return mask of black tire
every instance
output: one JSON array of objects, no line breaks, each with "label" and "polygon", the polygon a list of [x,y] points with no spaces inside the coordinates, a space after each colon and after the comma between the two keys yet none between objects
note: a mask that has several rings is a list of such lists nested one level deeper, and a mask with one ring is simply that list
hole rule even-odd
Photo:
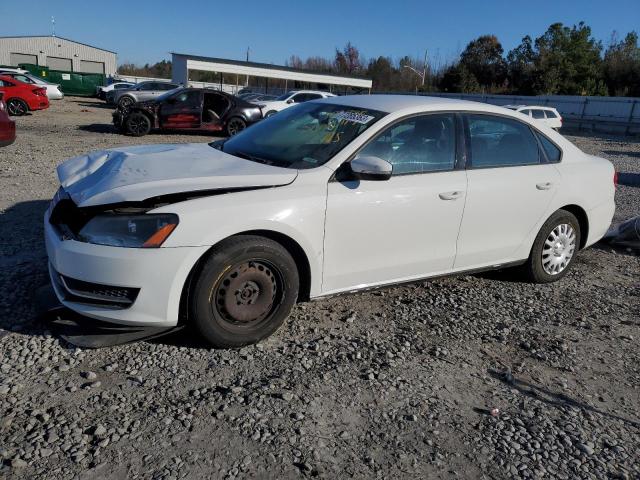
[{"label": "black tire", "polygon": [[278,112],[274,110],[270,110],[272,111],[268,111],[264,116],[264,118],[267,118],[272,116],[276,114]]},{"label": "black tire", "polygon": [[21,116],[26,114],[29,110],[27,103],[22,100],[18,98],[11,98],[6,101],[7,109],[9,115],[14,116]]},{"label": "black tire", "polygon": [[263,237],[250,235],[238,235],[223,241],[211,251],[195,278],[190,294],[190,322],[213,347],[236,348],[255,343],[272,334],[282,325],[296,302],[299,288],[299,277],[295,261],[286,249],[278,243]]},{"label": "black tire", "polygon": [[[557,281],[564,277],[570,269],[574,262],[579,249],[581,238],[580,226],[576,217],[571,213],[565,210],[558,210],[547,220],[541,228],[533,244],[530,255],[525,265],[523,265],[523,272],[528,280],[537,283],[548,283]],[[566,242],[561,238],[557,241],[565,245],[569,245],[573,244],[573,249],[570,257],[563,266],[562,256],[554,253],[551,235],[561,231],[561,225],[569,225],[573,230],[575,237],[572,242],[565,233]],[[545,268],[545,261],[551,262],[547,259],[553,259],[553,261],[561,270],[555,273],[549,272],[551,265]],[[543,252],[544,248],[551,249],[551,253],[547,250]]]},{"label": "black tire", "polygon": [[124,111],[129,109],[135,102],[135,100],[131,97],[127,95],[120,98],[118,102],[118,107],[122,110]]},{"label": "black tire", "polygon": [[151,129],[151,121],[148,116],[142,113],[138,112],[134,112],[127,116],[125,122],[126,126],[126,130],[130,135],[138,137],[143,136],[149,133]]},{"label": "black tire", "polygon": [[231,137],[242,131],[247,127],[246,122],[242,118],[238,117],[233,117],[229,119],[225,127],[227,136]]}]

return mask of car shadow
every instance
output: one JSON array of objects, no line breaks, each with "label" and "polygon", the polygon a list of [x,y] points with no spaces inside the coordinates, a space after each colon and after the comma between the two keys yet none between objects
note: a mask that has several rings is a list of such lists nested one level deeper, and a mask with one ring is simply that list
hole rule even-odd
[{"label": "car shadow", "polygon": [[611,150],[603,150],[602,152],[607,155],[618,156],[624,156],[631,157],[640,158],[640,152],[629,151]]},{"label": "car shadow", "polygon": [[106,103],[100,103],[96,102],[94,103],[78,101],[73,101],[78,105],[84,107],[96,108],[105,109],[110,109],[114,111],[115,107],[114,105],[110,105]]},{"label": "car shadow", "polygon": [[542,386],[514,377],[510,371],[500,371],[490,368],[487,373],[493,378],[524,395],[538,400],[552,407],[571,407],[601,415],[638,428],[640,427],[640,421],[623,417],[613,413],[607,412],[561,392],[555,392],[546,387]]},{"label": "car shadow", "polygon": [[77,126],[78,130],[83,131],[94,133],[103,133],[121,134],[113,125],[109,124],[99,124],[95,124],[83,125]]},{"label": "car shadow", "polygon": [[633,187],[640,187],[640,173],[634,173],[618,172],[618,184],[621,185]]},{"label": "car shadow", "polygon": [[5,292],[0,303],[0,331],[17,331],[35,334],[42,334],[44,330],[37,322],[38,313],[35,304],[34,293],[40,285],[48,282],[47,259],[43,238],[42,219],[49,202],[45,200],[18,202],[0,213],[0,291]]}]

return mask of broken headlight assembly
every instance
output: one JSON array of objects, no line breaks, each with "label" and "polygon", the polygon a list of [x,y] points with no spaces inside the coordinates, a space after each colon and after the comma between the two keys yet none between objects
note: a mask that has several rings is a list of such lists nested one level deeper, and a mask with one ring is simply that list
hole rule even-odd
[{"label": "broken headlight assembly", "polygon": [[140,214],[128,215],[109,213],[103,213],[93,217],[81,228],[77,236],[77,240],[93,244],[121,247],[138,248],[158,248],[166,240],[178,224],[178,216],[174,214]]}]

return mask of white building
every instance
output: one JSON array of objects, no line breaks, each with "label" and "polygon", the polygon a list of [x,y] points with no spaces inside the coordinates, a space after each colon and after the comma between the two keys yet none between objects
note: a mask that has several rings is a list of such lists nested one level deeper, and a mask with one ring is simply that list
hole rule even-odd
[{"label": "white building", "polygon": [[25,63],[45,66],[52,70],[86,73],[100,73],[108,76],[116,74],[116,53],[60,37],[50,36],[15,36],[13,37],[0,37],[0,65],[9,66],[14,66]]}]

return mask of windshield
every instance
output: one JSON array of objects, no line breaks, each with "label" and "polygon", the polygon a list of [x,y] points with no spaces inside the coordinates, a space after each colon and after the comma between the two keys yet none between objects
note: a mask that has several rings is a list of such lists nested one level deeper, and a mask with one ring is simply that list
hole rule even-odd
[{"label": "windshield", "polygon": [[373,124],[387,113],[376,111],[320,102],[308,102],[286,109],[240,133],[223,143],[214,143],[210,145],[227,153],[243,158],[281,167],[300,169],[313,168],[324,164]]}]

